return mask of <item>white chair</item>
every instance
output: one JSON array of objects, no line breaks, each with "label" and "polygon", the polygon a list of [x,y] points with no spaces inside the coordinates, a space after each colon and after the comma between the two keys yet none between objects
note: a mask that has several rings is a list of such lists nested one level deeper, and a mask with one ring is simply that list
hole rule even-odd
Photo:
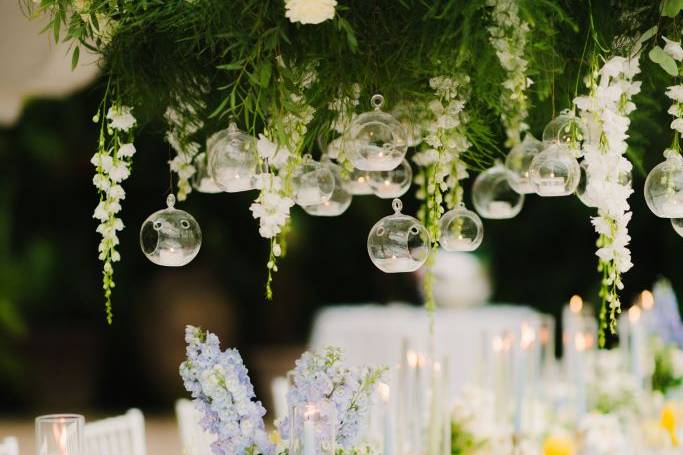
[{"label": "white chair", "polygon": [[19,451],[17,439],[13,437],[6,437],[5,439],[0,441],[0,455],[19,455]]},{"label": "white chair", "polygon": [[213,455],[210,447],[211,443],[215,440],[215,436],[202,429],[200,424],[201,416],[199,412],[195,409],[194,405],[190,400],[184,399],[180,399],[176,401],[175,408],[184,455]]},{"label": "white chair", "polygon": [[126,414],[97,421],[86,424],[84,430],[85,448],[88,455],[146,455],[144,420],[142,412],[137,409],[131,409]]}]

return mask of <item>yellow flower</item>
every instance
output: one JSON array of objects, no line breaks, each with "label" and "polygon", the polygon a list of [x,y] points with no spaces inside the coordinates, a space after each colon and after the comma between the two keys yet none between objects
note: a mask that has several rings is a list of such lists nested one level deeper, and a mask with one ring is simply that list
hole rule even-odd
[{"label": "yellow flower", "polygon": [[543,455],[575,455],[575,447],[572,437],[565,435],[554,435],[547,438],[546,439],[543,446]]},{"label": "yellow flower", "polygon": [[667,404],[662,408],[660,420],[660,425],[669,432],[671,439],[672,444],[675,448],[679,446],[679,441],[677,435],[677,419],[676,410],[672,404]]},{"label": "yellow flower", "polygon": [[270,438],[271,442],[277,446],[281,442],[281,438],[279,432],[276,430],[275,430],[270,433]]}]

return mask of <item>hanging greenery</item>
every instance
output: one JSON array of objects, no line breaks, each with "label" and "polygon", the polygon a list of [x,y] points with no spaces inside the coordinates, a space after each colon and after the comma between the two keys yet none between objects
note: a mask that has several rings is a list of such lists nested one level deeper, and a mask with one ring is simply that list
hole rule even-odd
[{"label": "hanging greenery", "polygon": [[[629,159],[638,163],[641,150],[628,147],[629,116],[636,108],[640,83],[634,80],[643,54],[672,77],[678,76],[683,53],[676,19],[683,5],[675,0],[653,1],[455,0],[238,0],[24,0],[30,15],[47,14],[53,39],[71,41],[74,67],[81,52],[97,52],[109,87],[96,117],[102,132],[94,161],[100,203],[96,212],[103,238],[100,248],[109,321],[113,263],[118,260],[116,232],[124,227],[117,215],[124,195],[119,183],[128,176],[133,151],[132,128],[163,116],[168,124],[166,139],[176,154],[168,164],[177,177],[177,200],[182,201],[193,191],[256,191],[250,214],[258,221],[260,235],[270,242],[266,296],[272,298],[271,282],[284,250],[292,206],[301,205],[308,214],[327,216],[345,211],[347,204],[335,211],[325,209],[330,203],[366,193],[392,199],[406,192],[401,179],[414,174],[421,205],[418,224],[398,233],[411,255],[425,256],[428,268],[437,245],[467,251],[481,242],[481,219],[465,208],[461,178],[488,169],[512,149],[528,158],[525,163],[506,163],[509,171],[525,180],[525,191],[551,196],[572,194],[578,185],[579,158],[599,215],[592,220],[598,234],[602,328],[615,328],[622,274],[631,266],[626,225],[630,216],[627,200],[632,191]],[[171,253],[184,234],[182,229],[163,234],[168,243],[158,245]],[[546,128],[543,144],[521,138],[524,132],[540,133],[551,119],[563,117]],[[679,93],[671,88],[672,114],[680,121]],[[675,201],[681,189],[668,186],[668,202]],[[428,308],[434,307],[427,276],[425,293]],[[405,247],[380,239],[383,249]],[[413,266],[395,264],[391,271],[407,271]],[[672,149],[679,152],[677,130]],[[418,169],[402,163],[406,156]]]}]

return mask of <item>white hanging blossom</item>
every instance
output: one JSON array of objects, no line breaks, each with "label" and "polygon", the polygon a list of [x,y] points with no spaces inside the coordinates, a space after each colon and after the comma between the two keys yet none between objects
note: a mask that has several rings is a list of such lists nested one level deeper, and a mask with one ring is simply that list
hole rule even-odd
[{"label": "white hanging blossom", "polygon": [[194,164],[194,159],[200,150],[200,144],[192,140],[191,136],[204,126],[204,122],[200,120],[194,107],[187,103],[179,103],[178,107],[169,106],[164,116],[169,128],[166,133],[165,139],[176,153],[176,157],[169,161],[169,165],[172,172],[176,173],[178,180],[177,200],[183,201],[192,190],[190,180],[195,174],[197,170]]},{"label": "white hanging blossom", "polygon": [[319,24],[327,20],[334,18],[336,12],[337,0],[285,0],[285,15],[292,23],[311,24]]},{"label": "white hanging blossom", "polygon": [[630,175],[633,166],[625,156],[628,146],[629,114],[635,110],[635,105],[630,99],[640,91],[641,83],[633,78],[640,72],[639,61],[640,53],[626,57],[615,56],[606,61],[599,70],[596,64],[587,79],[587,85],[590,91],[589,95],[576,97],[574,101],[589,130],[588,140],[583,143],[582,150],[587,179],[586,194],[598,212],[598,216],[592,218],[592,224],[599,235],[597,255],[599,259],[599,270],[603,275],[600,297],[603,303],[601,314],[602,328],[606,326],[606,305],[610,310],[610,329],[614,332],[616,328],[616,315],[621,311],[618,290],[623,288],[621,274],[626,272],[632,267],[631,256],[628,246],[630,239],[627,227],[631,215],[628,198],[633,192]]},{"label": "white hanging blossom", "polygon": [[93,184],[97,189],[100,196],[100,200],[92,216],[100,222],[96,230],[102,237],[98,247],[99,259],[104,263],[103,270],[103,288],[105,292],[107,319],[110,324],[112,319],[111,304],[111,290],[114,286],[113,275],[113,263],[120,261],[120,255],[116,248],[119,244],[118,233],[125,227],[118,215],[121,210],[121,202],[125,197],[125,192],[121,183],[129,177],[132,159],[136,152],[135,146],[129,142],[124,142],[121,136],[129,132],[136,123],[131,107],[115,105],[109,108],[106,117],[108,121],[109,145],[105,145],[104,127],[101,131],[99,148],[90,161],[96,169],[96,173],[93,178]]},{"label": "white hanging blossom", "polygon": [[521,142],[521,134],[530,127],[525,122],[528,112],[528,101],[525,91],[533,82],[526,74],[528,65],[528,61],[524,58],[527,41],[527,37],[530,27],[528,23],[520,18],[518,0],[487,0],[487,5],[494,8],[491,16],[493,25],[489,26],[490,41],[495,50],[502,67],[507,73],[507,78],[504,82],[501,97],[502,112],[501,116],[507,137],[506,146],[513,147]]}]

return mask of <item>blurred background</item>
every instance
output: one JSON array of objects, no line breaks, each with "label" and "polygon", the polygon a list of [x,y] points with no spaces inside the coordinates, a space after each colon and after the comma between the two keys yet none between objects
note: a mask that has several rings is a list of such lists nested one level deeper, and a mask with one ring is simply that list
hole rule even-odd
[{"label": "blurred background", "polygon": [[[390,202],[369,196],[355,198],[349,210],[339,218],[313,218],[294,207],[288,253],[275,277],[273,302],[264,300],[268,243],[260,237],[249,208],[255,193],[209,195],[194,192],[180,207],[193,214],[202,227],[204,243],[196,260],[178,270],[157,267],[144,257],[138,245],[139,227],[148,215],[163,207],[169,184],[169,146],[163,142],[164,124],[146,123],[139,134],[131,178],[125,182],[126,195],[122,217],[127,228],[120,234],[122,262],[115,268],[114,325],[106,326],[93,211],[99,199],[92,184],[93,168],[89,161],[95,149],[97,129],[91,120],[103,93],[102,82],[91,74],[89,84],[79,80],[75,93],[46,100],[38,89],[20,90],[21,74],[11,62],[0,71],[0,105],[16,114],[3,116],[0,131],[0,419],[34,416],[42,412],[85,410],[108,415],[135,406],[151,414],[171,414],[174,401],[185,394],[176,370],[184,355],[183,327],[189,323],[206,327],[220,335],[224,345],[240,348],[261,396],[266,394],[270,378],[287,370],[305,347],[316,311],[327,305],[401,302],[422,305],[416,277],[408,274],[388,275],[375,268],[366,254],[367,232],[379,218],[391,213]],[[587,302],[596,301],[599,275],[596,271],[595,236],[589,217],[594,213],[575,198],[541,198],[531,196],[516,219],[485,222],[485,240],[476,254],[486,269],[492,285],[491,302],[526,305],[558,317],[571,294],[580,294]],[[636,118],[633,127],[643,133],[635,140],[647,154],[634,173],[633,218],[630,227],[634,268],[626,275],[623,301],[626,306],[661,275],[670,279],[675,290],[683,291],[683,268],[679,265],[683,242],[667,221],[655,217],[646,207],[642,192],[645,172],[658,162],[669,138],[650,125],[669,125],[663,108],[659,117]],[[418,204],[412,195],[404,197],[405,212],[414,213]],[[0,58],[10,58],[18,52],[4,47]],[[47,37],[39,37],[34,26],[32,32],[45,48]],[[20,42],[0,38],[0,43]],[[64,51],[52,49],[64,59]]]}]

